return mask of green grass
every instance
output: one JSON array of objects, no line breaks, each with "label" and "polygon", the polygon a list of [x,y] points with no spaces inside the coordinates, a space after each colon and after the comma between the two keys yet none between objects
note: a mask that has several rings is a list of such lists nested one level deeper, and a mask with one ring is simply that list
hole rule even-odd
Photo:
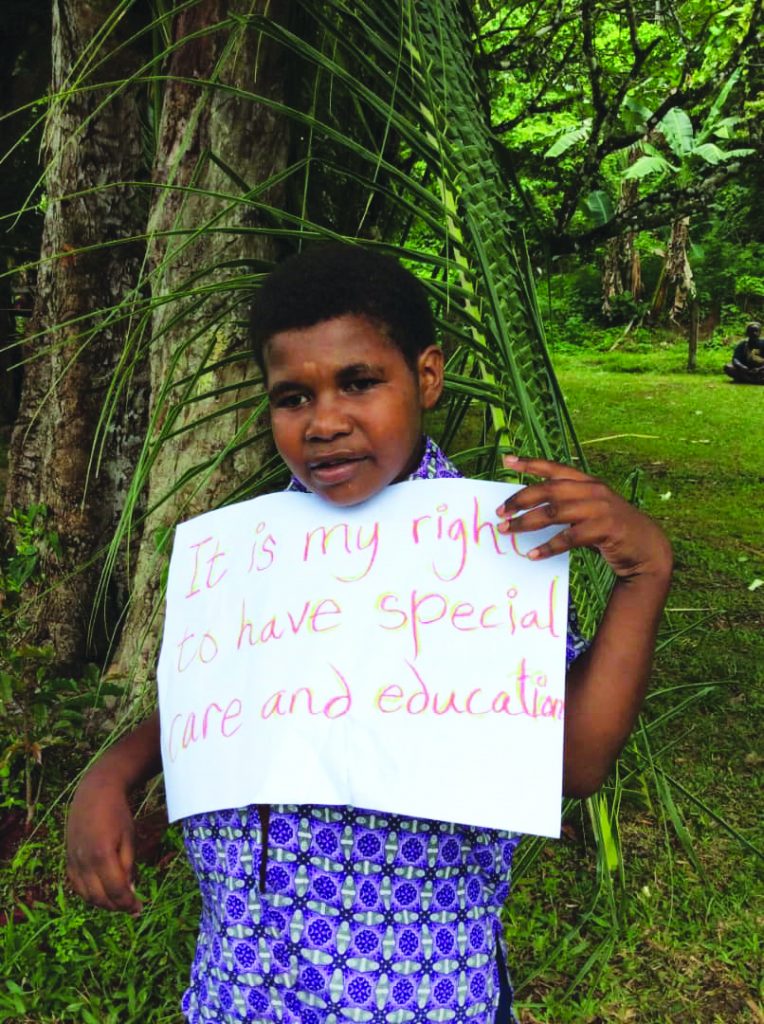
[{"label": "green grass", "polygon": [[[140,892],[147,907],[138,919],[89,908],[57,883],[24,904],[16,903],[18,921],[6,923],[0,932],[0,1022],[20,1024],[182,1024],[179,1003],[194,952],[198,898],[183,857],[170,855],[162,868],[143,868]],[[55,857],[45,860],[42,869],[50,880],[54,866],[62,879],[64,867]]]},{"label": "green grass", "polygon": [[[643,471],[644,509],[661,521],[674,545],[677,565],[667,618],[671,627],[696,626],[666,647],[658,657],[647,715],[656,717],[697,683],[715,683],[711,693],[657,736],[652,749],[666,748],[658,763],[705,804],[705,810],[675,789],[673,794],[688,827],[700,875],[641,777],[630,778],[620,820],[625,863],[624,886],[616,889],[617,933],[601,905],[585,920],[594,886],[594,857],[585,821],[574,821],[560,843],[548,845],[535,869],[519,883],[508,908],[507,929],[523,1024],[594,1024],[598,1022],[645,1021],[655,1024],[727,1024],[764,1021],[760,987],[762,913],[753,896],[761,891],[761,862],[716,822],[711,810],[761,849],[760,792],[764,614],[764,589],[749,591],[749,584],[764,576],[764,532],[761,528],[764,461],[755,434],[764,410],[764,389],[731,385],[718,371],[726,353],[717,349],[701,352],[700,373],[686,374],[682,346],[654,351],[566,352],[555,359],[560,380],[593,471],[617,487],[636,466]],[[558,945],[567,928],[586,920],[581,929],[562,949]],[[577,985],[577,975],[585,966],[592,971]]]}]

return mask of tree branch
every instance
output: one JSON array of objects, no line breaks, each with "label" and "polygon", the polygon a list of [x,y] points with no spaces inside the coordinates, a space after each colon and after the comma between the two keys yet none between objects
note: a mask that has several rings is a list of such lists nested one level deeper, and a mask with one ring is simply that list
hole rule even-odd
[{"label": "tree branch", "polygon": [[576,235],[554,232],[548,234],[545,238],[550,254],[556,256],[587,252],[611,238],[617,237],[627,231],[638,231],[665,227],[678,218],[707,210],[716,190],[740,171],[740,162],[734,162],[726,165],[698,184],[688,187],[672,185],[660,191],[647,194],[631,206],[619,212],[608,222]]},{"label": "tree branch", "polygon": [[570,106],[572,100],[578,100],[582,99],[582,93],[576,92],[554,101],[538,105],[533,102],[519,114],[492,127],[492,131],[496,134],[501,134],[509,131],[528,117],[542,114],[558,112]]}]

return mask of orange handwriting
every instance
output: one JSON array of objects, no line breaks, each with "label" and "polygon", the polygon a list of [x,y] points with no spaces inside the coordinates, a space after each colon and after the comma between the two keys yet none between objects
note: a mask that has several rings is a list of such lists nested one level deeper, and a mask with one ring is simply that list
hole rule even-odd
[{"label": "orange handwriting", "polygon": [[196,637],[195,633],[189,632],[185,629],[183,638],[177,645],[178,650],[177,669],[179,673],[185,672],[197,659],[205,665],[213,661],[217,656],[219,648],[216,639],[212,633],[208,632],[203,633],[200,640],[195,644],[190,644]]}]

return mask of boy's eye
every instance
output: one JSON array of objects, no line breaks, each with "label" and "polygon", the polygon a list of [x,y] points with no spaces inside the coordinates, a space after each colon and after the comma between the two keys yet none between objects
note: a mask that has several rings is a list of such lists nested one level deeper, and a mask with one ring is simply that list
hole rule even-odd
[{"label": "boy's eye", "polygon": [[300,393],[293,393],[289,394],[283,394],[271,400],[271,404],[276,408],[291,409],[300,408],[307,400],[307,395]]},{"label": "boy's eye", "polygon": [[367,377],[362,378],[357,378],[347,382],[344,385],[345,389],[351,392],[364,392],[370,390],[379,383],[378,378]]}]

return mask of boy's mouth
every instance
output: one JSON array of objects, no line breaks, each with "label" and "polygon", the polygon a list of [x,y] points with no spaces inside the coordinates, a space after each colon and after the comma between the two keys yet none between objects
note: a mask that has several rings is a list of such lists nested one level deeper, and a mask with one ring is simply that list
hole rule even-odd
[{"label": "boy's mouth", "polygon": [[358,464],[366,460],[367,456],[352,453],[336,452],[308,461],[308,468],[314,479],[321,483],[332,484],[344,482],[352,477]]}]

